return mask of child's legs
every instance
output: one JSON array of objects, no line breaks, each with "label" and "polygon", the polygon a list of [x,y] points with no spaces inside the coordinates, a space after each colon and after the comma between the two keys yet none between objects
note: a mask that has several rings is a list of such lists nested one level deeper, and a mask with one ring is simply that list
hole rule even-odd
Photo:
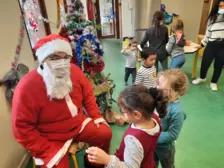
[{"label": "child's legs", "polygon": [[211,80],[212,83],[217,83],[221,75],[224,63],[224,41],[222,46],[221,44],[219,49],[217,46],[217,54],[215,58],[214,66],[214,70],[212,78],[212,82]]},{"label": "child's legs", "polygon": [[132,83],[134,84],[136,79],[136,75],[137,71],[136,73],[136,68],[133,68],[132,71]]},{"label": "child's legs", "polygon": [[125,71],[125,77],[124,78],[126,84],[128,81],[128,79],[131,73],[131,68],[127,68],[126,66]]},{"label": "child's legs", "polygon": [[168,58],[167,58],[163,60],[159,60],[163,70],[164,71],[168,69]]},{"label": "child's legs", "polygon": [[[160,162],[162,168],[175,168],[174,164],[175,148],[173,145],[172,147],[168,148],[166,148],[156,147],[155,152],[156,154],[158,159],[157,160],[157,164]],[[156,160],[155,161],[156,163]],[[159,159],[159,162],[158,161]]]},{"label": "child's legs", "polygon": [[179,56],[173,57],[171,64],[171,69],[180,68],[183,66],[186,60],[185,57],[185,55],[181,55]]},{"label": "child's legs", "polygon": [[216,53],[213,48],[215,46],[211,43],[208,43],[208,44],[205,49],[202,59],[200,73],[200,77],[201,79],[205,79],[207,75],[208,70],[214,59],[216,55]]},{"label": "child's legs", "polygon": [[159,65],[158,65],[159,63],[159,61],[162,67],[163,71],[167,69],[168,69],[168,59],[160,60],[157,59],[155,64],[156,70],[158,73],[159,71]]}]

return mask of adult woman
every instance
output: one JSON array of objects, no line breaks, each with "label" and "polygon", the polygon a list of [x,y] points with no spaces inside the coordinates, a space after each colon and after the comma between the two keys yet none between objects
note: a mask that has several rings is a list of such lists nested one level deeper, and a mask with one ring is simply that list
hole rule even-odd
[{"label": "adult woman", "polygon": [[204,53],[202,60],[201,67],[200,78],[195,79],[192,83],[195,84],[199,84],[206,81],[206,78],[207,72],[213,60],[215,60],[214,65],[214,71],[210,86],[211,90],[216,91],[218,90],[217,85],[218,80],[221,74],[223,65],[224,65],[224,0],[217,0],[212,9],[208,18],[208,22],[207,27],[205,38],[202,41],[202,45],[198,48],[205,47],[206,47]]},{"label": "adult woman", "polygon": [[157,55],[156,68],[158,72],[158,60],[161,64],[164,71],[165,70],[168,68],[167,54],[166,49],[166,45],[168,41],[168,29],[167,27],[163,25],[164,19],[164,15],[161,11],[157,11],[153,16],[152,27],[151,27],[147,30],[143,39],[140,45],[142,49],[146,43],[149,42],[150,47],[151,47],[155,50],[156,50]]}]

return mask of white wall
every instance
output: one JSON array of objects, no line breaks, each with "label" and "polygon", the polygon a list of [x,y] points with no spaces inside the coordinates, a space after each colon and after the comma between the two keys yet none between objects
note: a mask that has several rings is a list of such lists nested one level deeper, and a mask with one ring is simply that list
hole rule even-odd
[{"label": "white wall", "polygon": [[122,27],[123,37],[128,36],[136,36],[135,30],[138,29],[147,29],[151,25],[152,17],[155,11],[159,10],[160,8],[160,6],[161,0],[121,0],[122,10]]},{"label": "white wall", "polygon": [[[20,12],[18,2],[14,0],[8,0],[6,1],[1,1],[0,10],[0,16],[1,14],[0,20],[1,26],[0,37],[0,49],[1,53],[0,60],[0,78],[2,78],[9,69],[10,71],[10,64],[12,60],[14,55],[17,42],[20,25]],[[20,145],[16,143],[12,134],[11,123],[11,110],[7,103],[4,95],[5,93],[5,88],[1,86],[0,89],[0,148],[0,168],[17,168],[19,164],[23,158],[26,152]],[[31,69],[33,69],[35,65],[30,47],[27,36],[25,36],[24,42],[22,47],[21,56],[21,62],[27,65]]]},{"label": "white wall", "polygon": [[134,35],[134,23],[135,25],[134,18],[134,8],[135,0],[121,0],[122,12],[121,17],[122,15],[122,36],[125,37],[133,37]]},{"label": "white wall", "polygon": [[[203,0],[162,0],[162,3],[165,4],[169,13],[175,13],[181,16],[185,24],[185,33],[188,39],[191,40],[195,40],[199,30],[200,25],[201,13],[203,6]],[[138,3],[139,0],[121,0],[122,8],[122,35],[123,37],[128,36],[134,36],[134,27],[135,15],[134,17],[135,9],[135,3]],[[145,19],[150,19],[151,21],[151,18],[142,18]]]},{"label": "white wall", "polygon": [[179,15],[183,19],[185,26],[185,31],[186,37],[190,40],[196,41],[195,40],[197,35],[199,31],[201,16],[204,0],[162,0],[162,3],[166,5],[167,12],[170,13],[175,13]]}]

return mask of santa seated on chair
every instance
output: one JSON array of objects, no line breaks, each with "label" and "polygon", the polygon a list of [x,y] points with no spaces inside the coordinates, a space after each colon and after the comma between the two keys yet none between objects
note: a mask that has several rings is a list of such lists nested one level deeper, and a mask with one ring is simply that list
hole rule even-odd
[{"label": "santa seated on chair", "polygon": [[[91,85],[81,70],[77,66],[69,64],[72,56],[72,49],[68,41],[62,37],[56,34],[52,34],[38,41],[34,48],[40,64],[38,68],[30,72],[22,78],[17,86],[13,97],[12,112],[12,120],[13,132],[16,140],[31,152],[36,164],[42,167],[53,168],[69,168],[68,155],[69,148],[73,142],[85,142],[103,149],[108,153],[112,134],[111,130],[100,114],[95,98],[93,94],[93,90]],[[102,165],[91,165],[86,158],[86,167],[102,167]],[[87,114],[83,113],[85,109]]]}]

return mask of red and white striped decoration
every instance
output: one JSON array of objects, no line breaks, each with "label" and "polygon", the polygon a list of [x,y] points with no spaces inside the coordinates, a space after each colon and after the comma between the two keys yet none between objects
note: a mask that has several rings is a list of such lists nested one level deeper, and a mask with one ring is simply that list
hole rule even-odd
[{"label": "red and white striped decoration", "polygon": [[25,32],[25,28],[24,19],[23,15],[21,15],[20,20],[20,26],[19,37],[18,42],[16,48],[15,57],[14,55],[14,60],[13,60],[11,65],[12,67],[12,69],[16,69],[19,61],[21,49],[24,37]]}]

